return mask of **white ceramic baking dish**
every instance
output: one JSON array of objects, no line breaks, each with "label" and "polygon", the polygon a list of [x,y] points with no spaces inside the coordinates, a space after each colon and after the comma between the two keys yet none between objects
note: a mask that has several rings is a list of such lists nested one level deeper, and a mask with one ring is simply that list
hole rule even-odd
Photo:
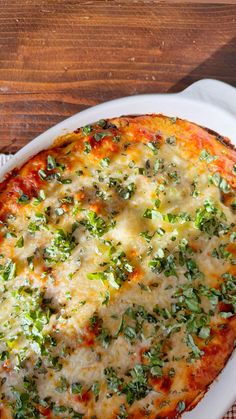
[{"label": "white ceramic baking dish", "polygon": [[[56,125],[37,137],[22,149],[9,161],[0,170],[0,179],[15,167],[20,167],[30,157],[42,150],[49,147],[53,142],[55,138],[67,132],[72,131],[79,127],[103,118],[116,117],[123,115],[155,113],[162,113],[171,116],[176,116],[187,119],[212,129],[225,136],[228,136],[235,145],[236,143],[236,89],[222,82],[209,79],[204,79],[193,84],[182,92],[175,94],[155,94],[139,95],[113,100],[90,108],[75,115]],[[203,399],[194,410],[188,413],[184,414],[184,419],[221,419],[225,413],[236,400],[236,350],[223,371],[211,387]]]}]

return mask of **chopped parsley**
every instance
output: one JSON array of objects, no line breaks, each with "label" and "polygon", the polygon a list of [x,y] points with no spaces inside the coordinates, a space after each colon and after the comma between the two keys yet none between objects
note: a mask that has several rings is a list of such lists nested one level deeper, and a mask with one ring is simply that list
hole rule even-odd
[{"label": "chopped parsley", "polygon": [[[115,393],[119,395],[124,394],[126,395],[127,404],[131,405],[137,400],[144,398],[152,389],[148,383],[148,370],[145,366],[140,364],[136,364],[131,370],[129,370],[127,375],[129,379],[128,381],[124,381],[124,378],[120,378],[114,368],[109,367],[104,370],[104,374],[106,378],[108,388],[112,393],[110,394],[115,394]],[[125,415],[121,417],[126,417]]]},{"label": "chopped parsley", "polygon": [[226,194],[230,192],[231,189],[229,183],[217,172],[215,172],[211,177],[210,179],[213,184],[218,187],[222,192]]},{"label": "chopped parsley", "polygon": [[191,334],[187,334],[186,337],[186,341],[187,345],[192,351],[191,353],[192,357],[198,359],[203,353],[198,347],[195,343],[193,338]]},{"label": "chopped parsley", "polygon": [[148,142],[146,145],[153,153],[155,155],[157,154],[159,147],[159,143],[155,142]]},{"label": "chopped parsley", "polygon": [[167,144],[172,145],[176,145],[176,137],[174,136],[169,136],[171,137],[167,137],[165,141]]},{"label": "chopped parsley", "polygon": [[34,199],[33,205],[34,204],[36,206],[38,205],[46,199],[46,195],[44,191],[44,190],[41,189],[39,192],[38,197]]},{"label": "chopped parsley", "polygon": [[152,208],[147,208],[143,214],[144,219],[145,218],[152,219],[160,219],[162,218],[162,214],[156,209],[155,208],[151,209]]},{"label": "chopped parsley", "polygon": [[126,200],[130,199],[134,194],[136,189],[136,185],[132,182],[126,186],[120,185],[119,184],[117,185],[116,190],[120,197]]},{"label": "chopped parsley", "polygon": [[83,127],[82,126],[82,131],[84,135],[88,135],[92,130],[92,128],[93,130],[92,125],[87,125]]},{"label": "chopped parsley", "polygon": [[118,415],[116,415],[116,419],[126,419],[128,418],[128,414],[126,408],[124,404],[121,404],[120,406],[120,410]]},{"label": "chopped parsley", "polygon": [[159,274],[163,272],[166,277],[172,276],[172,275],[177,277],[176,268],[176,263],[175,258],[172,254],[166,255],[165,256],[164,250],[160,248],[153,259],[149,261],[148,265],[151,269],[155,273]]},{"label": "chopped parsley", "polygon": [[[51,181],[55,181],[62,184],[68,184],[72,183],[72,179],[68,178],[62,178],[61,173],[59,172],[54,172],[48,173],[44,170],[43,169],[39,169],[38,172],[38,174],[41,180],[51,182]],[[57,168],[58,166],[60,170],[64,170],[64,165],[59,163],[57,163]]]},{"label": "chopped parsley", "polygon": [[78,170],[75,172],[78,177],[82,176],[84,173],[82,170]]},{"label": "chopped parsley", "polygon": [[[136,190],[136,186],[134,182],[131,183],[127,185],[122,184],[122,180],[119,178],[109,177],[109,185],[108,183],[109,188],[114,188],[115,190],[121,198],[127,200],[131,198],[134,194]],[[128,177],[126,174],[124,177],[124,179],[125,181]]]},{"label": "chopped parsley", "polygon": [[55,209],[55,214],[58,216],[60,216],[64,214],[65,212],[65,210],[61,207],[59,207]]},{"label": "chopped parsley", "polygon": [[21,191],[20,194],[20,195],[17,200],[18,202],[18,203],[22,204],[26,204],[28,203],[30,199],[29,196]]},{"label": "chopped parsley", "polygon": [[68,259],[71,254],[72,250],[76,247],[75,239],[72,233],[67,233],[62,229],[58,229],[55,233],[52,242],[51,246],[45,248],[44,250],[44,254],[43,255],[45,260],[50,263],[64,262],[67,258]]},{"label": "chopped parsley", "polygon": [[56,388],[55,389],[57,392],[62,393],[66,391],[67,391],[68,387],[68,383],[65,377],[61,376],[60,379],[60,380]]},{"label": "chopped parsley", "polygon": [[183,401],[179,401],[176,409],[178,413],[180,413],[184,411],[186,407],[185,402]]},{"label": "chopped parsley", "polygon": [[211,236],[213,235],[218,236],[221,234],[226,234],[228,231],[228,226],[220,220],[224,219],[224,214],[221,213],[214,205],[210,200],[205,200],[204,204],[204,208],[200,208],[196,210],[195,225],[197,228]]},{"label": "chopped parsley", "polygon": [[8,259],[5,264],[6,265],[0,265],[0,279],[4,281],[8,281],[14,279],[16,275],[16,263],[15,263],[10,259]]},{"label": "chopped parsley", "polygon": [[166,221],[172,224],[173,223],[181,223],[181,224],[191,220],[191,218],[189,214],[185,212],[183,212],[178,214],[168,213],[163,216],[164,221]]},{"label": "chopped parsley", "polygon": [[82,392],[83,387],[81,383],[79,382],[75,382],[71,384],[71,393],[74,394],[81,394]]},{"label": "chopped parsley", "polygon": [[129,382],[123,386],[122,391],[126,396],[127,402],[130,406],[131,405],[135,402],[134,401],[142,399],[148,395],[148,394],[151,390],[152,389],[148,383],[148,378],[147,369],[144,365],[138,364],[135,367],[129,371],[129,375],[131,378]]},{"label": "chopped parsley", "polygon": [[97,381],[95,381],[92,385],[91,389],[94,395],[95,399],[95,401],[98,401],[100,392],[100,383]]},{"label": "chopped parsley", "polygon": [[108,389],[112,391],[114,393],[121,394],[121,390],[123,383],[123,379],[119,378],[114,368],[112,367],[107,367],[106,369],[105,367],[104,373],[107,383]]},{"label": "chopped parsley", "polygon": [[61,170],[62,171],[66,170],[65,169],[65,167],[64,163],[60,163],[55,160],[54,156],[50,155],[48,155],[47,158],[47,170],[50,171],[51,171],[57,168]]},{"label": "chopped parsley", "polygon": [[112,135],[112,133],[108,131],[106,132],[96,132],[93,137],[95,140],[96,141],[98,142],[104,138],[109,135]]},{"label": "chopped parsley", "polygon": [[143,231],[138,234],[145,239],[147,243],[151,243],[150,242],[153,237],[155,233],[151,234],[147,231]]},{"label": "chopped parsley", "polygon": [[199,269],[195,260],[191,259],[186,259],[185,261],[187,269],[187,270],[184,275],[185,275],[187,279],[191,281],[194,279],[202,279],[204,276],[202,272]]},{"label": "chopped parsley", "polygon": [[110,158],[108,157],[104,157],[106,158],[103,158],[100,162],[101,167],[105,168],[109,166],[110,162]]},{"label": "chopped parsley", "polygon": [[133,267],[128,260],[125,253],[121,251],[112,257],[109,262],[105,264],[106,269],[104,271],[91,273],[87,274],[88,279],[93,280],[98,280],[107,281],[112,288],[119,289],[122,283],[128,279],[129,274],[133,272],[134,268]]},{"label": "chopped parsley", "polygon": [[150,348],[148,351],[144,352],[144,356],[148,361],[149,362],[148,367],[149,365],[151,375],[157,377],[161,377],[163,374],[162,369],[164,365],[163,356],[162,352],[161,351],[161,345],[157,345],[155,346]]},{"label": "chopped parsley", "polygon": [[52,170],[56,168],[57,166],[57,165],[56,161],[54,157],[50,155],[48,155],[47,160],[47,170]]},{"label": "chopped parsley", "polygon": [[97,215],[96,212],[89,210],[86,215],[87,215],[87,219],[81,220],[80,223],[82,225],[88,230],[90,234],[96,237],[100,237],[104,235],[109,229],[111,225],[106,224],[106,223],[103,218]]},{"label": "chopped parsley", "polygon": [[210,163],[216,160],[219,157],[211,155],[207,150],[203,149],[200,154],[199,159],[201,161],[207,161],[205,162]]},{"label": "chopped parsley", "polygon": [[169,172],[167,173],[169,178],[176,184],[179,184],[180,182],[180,176],[179,176],[177,171],[172,171],[174,172]]},{"label": "chopped parsley", "polygon": [[226,260],[232,257],[232,254],[226,249],[227,245],[228,244],[221,244],[217,247],[219,248],[214,248],[212,252],[212,256],[218,259],[224,259]]},{"label": "chopped parsley", "polygon": [[22,248],[24,245],[24,239],[22,235],[17,241],[15,245],[15,247]]},{"label": "chopped parsley", "polygon": [[92,149],[91,144],[87,141],[85,141],[84,144],[84,152],[85,154],[89,154],[90,153]]},{"label": "chopped parsley", "polygon": [[28,230],[31,234],[35,234],[35,232],[40,230],[43,228],[45,228],[48,222],[47,216],[45,214],[41,213],[35,213],[34,216],[33,221],[30,222],[28,226]]}]

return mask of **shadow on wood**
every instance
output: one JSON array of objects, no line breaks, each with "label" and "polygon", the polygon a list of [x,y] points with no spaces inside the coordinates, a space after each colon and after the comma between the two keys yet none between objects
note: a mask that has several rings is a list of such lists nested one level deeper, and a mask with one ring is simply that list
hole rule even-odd
[{"label": "shadow on wood", "polygon": [[[181,79],[168,90],[170,92],[178,92],[189,86],[189,85],[198,80],[204,78],[210,78],[217,79],[230,84],[236,87],[235,72],[236,72],[235,63],[236,36],[231,41],[222,47],[206,60],[198,66],[186,76]],[[224,71],[227,66],[227,72],[225,75]]]}]

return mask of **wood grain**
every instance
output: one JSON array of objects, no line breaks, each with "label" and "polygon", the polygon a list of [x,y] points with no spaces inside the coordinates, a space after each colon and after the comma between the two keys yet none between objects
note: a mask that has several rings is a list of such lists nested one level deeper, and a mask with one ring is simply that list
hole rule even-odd
[{"label": "wood grain", "polygon": [[206,77],[217,78],[236,86],[236,4],[213,4],[193,3],[183,4],[125,0],[121,1],[33,0],[0,0],[0,152],[14,152],[49,127],[69,116],[85,108],[113,98],[141,93],[179,91],[194,81]]}]

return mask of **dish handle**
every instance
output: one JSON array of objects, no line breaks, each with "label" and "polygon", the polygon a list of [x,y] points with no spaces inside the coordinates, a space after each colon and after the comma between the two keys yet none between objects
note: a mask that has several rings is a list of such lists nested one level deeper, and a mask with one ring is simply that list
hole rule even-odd
[{"label": "dish handle", "polygon": [[212,79],[203,79],[194,83],[178,94],[182,96],[188,97],[195,100],[209,103],[216,106],[224,109],[231,113],[236,118],[236,88],[224,82]]}]

